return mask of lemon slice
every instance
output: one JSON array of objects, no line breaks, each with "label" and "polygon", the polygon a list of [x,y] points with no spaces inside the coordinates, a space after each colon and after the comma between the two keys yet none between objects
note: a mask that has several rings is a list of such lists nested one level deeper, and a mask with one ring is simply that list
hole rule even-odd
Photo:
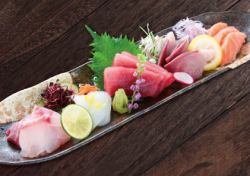
[{"label": "lemon slice", "polygon": [[63,127],[66,132],[72,137],[76,139],[83,139],[87,137],[91,132],[92,128],[92,120],[90,115],[86,109],[80,106],[74,104],[66,106],[62,111],[61,120],[61,122]]},{"label": "lemon slice", "polygon": [[212,50],[214,53],[214,55],[212,59],[208,61],[204,68],[204,71],[208,71],[216,69],[221,63],[222,59],[222,55],[223,55],[222,49],[218,42],[212,37],[208,35],[200,35],[196,37],[195,37],[191,42],[188,47],[189,52],[190,51],[199,50]]}]

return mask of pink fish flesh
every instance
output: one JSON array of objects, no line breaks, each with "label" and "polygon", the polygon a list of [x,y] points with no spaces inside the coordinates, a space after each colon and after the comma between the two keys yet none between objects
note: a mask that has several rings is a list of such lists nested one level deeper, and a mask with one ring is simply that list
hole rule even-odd
[{"label": "pink fish flesh", "polygon": [[66,134],[61,125],[60,120],[60,115],[58,113],[43,107],[35,106],[31,114],[20,121],[15,123],[8,129],[6,133],[7,137],[7,141],[11,142],[15,144],[21,148],[21,156],[29,158],[35,158],[33,157],[43,156],[49,153],[51,153],[70,140],[70,137]]}]

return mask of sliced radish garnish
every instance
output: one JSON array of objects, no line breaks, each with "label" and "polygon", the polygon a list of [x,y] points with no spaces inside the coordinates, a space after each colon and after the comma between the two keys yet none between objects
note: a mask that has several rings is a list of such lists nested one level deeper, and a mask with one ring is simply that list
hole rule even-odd
[{"label": "sliced radish garnish", "polygon": [[188,85],[192,84],[194,81],[194,80],[188,73],[182,72],[175,72],[173,75],[176,81],[183,84]]}]

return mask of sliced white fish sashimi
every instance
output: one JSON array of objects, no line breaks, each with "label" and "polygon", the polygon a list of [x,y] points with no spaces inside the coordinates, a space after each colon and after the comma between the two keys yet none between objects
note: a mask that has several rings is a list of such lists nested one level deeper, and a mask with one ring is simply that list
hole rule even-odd
[{"label": "sliced white fish sashimi", "polygon": [[43,156],[49,153],[51,153],[70,140],[70,137],[66,134],[61,125],[60,120],[60,115],[58,113],[43,107],[35,106],[31,115],[26,117],[20,121],[12,125],[6,132],[8,141],[13,143],[17,145],[21,148],[21,156],[29,158],[35,158],[33,157]]},{"label": "sliced white fish sashimi", "polygon": [[98,126],[103,126],[109,123],[111,119],[111,106],[112,100],[109,94],[103,91],[96,91],[94,92],[90,92],[89,94],[85,95],[75,95],[73,98],[74,102],[78,105],[83,107],[88,110],[89,114],[90,113],[93,123],[93,128],[97,127]]}]

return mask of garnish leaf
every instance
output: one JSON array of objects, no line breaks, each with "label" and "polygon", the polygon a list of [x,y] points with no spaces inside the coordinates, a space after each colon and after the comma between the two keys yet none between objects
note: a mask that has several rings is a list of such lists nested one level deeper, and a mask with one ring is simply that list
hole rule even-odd
[{"label": "garnish leaf", "polygon": [[92,59],[92,63],[88,65],[92,70],[94,73],[95,78],[93,80],[96,85],[101,89],[103,90],[104,88],[104,69],[112,65],[113,59],[116,53],[122,52],[125,51],[129,52],[132,54],[136,55],[141,53],[141,50],[140,50],[138,45],[133,41],[135,40],[131,40],[126,36],[121,36],[117,38],[113,37],[106,33],[99,35],[86,25],[85,27],[92,37],[94,41],[89,45],[93,47],[92,52],[93,56]]}]

